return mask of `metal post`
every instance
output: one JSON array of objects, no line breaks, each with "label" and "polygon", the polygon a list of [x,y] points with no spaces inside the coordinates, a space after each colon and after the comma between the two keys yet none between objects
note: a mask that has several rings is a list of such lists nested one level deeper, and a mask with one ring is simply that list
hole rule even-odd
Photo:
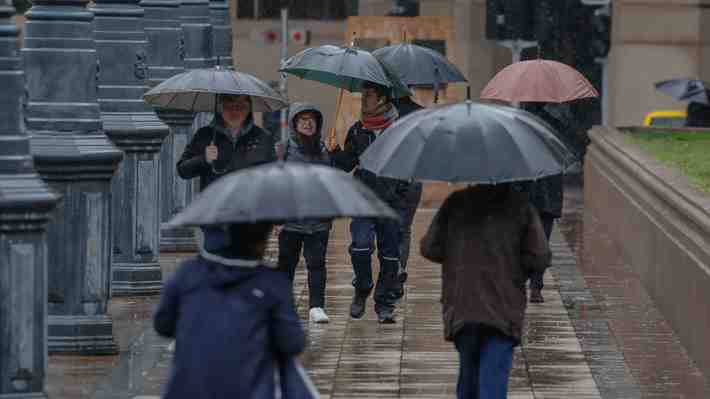
[{"label": "metal post", "polygon": [[[289,38],[288,25],[289,11],[287,6],[281,8],[281,66],[283,67],[288,57],[288,46]],[[285,145],[288,139],[288,108],[281,109],[281,140],[283,145]],[[280,82],[280,89],[281,95],[285,98],[287,98],[287,75],[282,72]]]},{"label": "metal post", "polygon": [[14,21],[15,10],[11,0],[0,0],[0,66],[0,130],[0,340],[1,344],[0,367],[0,398],[15,399],[46,398],[45,385],[47,370],[46,330],[47,322],[46,285],[47,259],[46,225],[59,197],[51,191],[35,172],[30,149],[30,141],[24,129],[23,114],[23,104],[25,97],[25,80],[17,44],[19,32]]},{"label": "metal post", "polygon": [[98,94],[104,130],[116,146],[124,152],[124,160],[112,182],[113,250],[113,274],[112,294],[117,295],[146,295],[159,293],[162,286],[162,274],[159,262],[160,208],[159,194],[160,180],[158,155],[163,141],[169,132],[168,127],[159,120],[153,110],[141,99],[148,87],[147,82],[148,67],[146,63],[147,40],[143,26],[144,11],[138,4],[140,0],[94,0],[95,32],[98,58],[105,71],[99,78]]},{"label": "metal post", "polygon": [[[497,42],[499,45],[510,49],[512,56],[512,63],[520,62],[521,58],[522,52],[525,48],[534,47],[538,45],[538,41],[528,41],[520,39],[513,40],[503,40]],[[519,106],[519,102],[513,102],[511,106],[517,107]]]},{"label": "metal post", "polygon": [[26,124],[31,136],[33,154],[38,172],[51,188],[63,195],[63,200],[47,230],[48,246],[48,348],[50,353],[111,354],[118,352],[112,333],[113,324],[107,313],[111,279],[111,180],[123,155],[104,134],[97,97],[98,76],[101,70],[96,53],[93,29],[93,14],[85,8],[89,0],[34,0],[32,8],[27,12],[22,52],[27,80],[28,101],[26,111]]}]

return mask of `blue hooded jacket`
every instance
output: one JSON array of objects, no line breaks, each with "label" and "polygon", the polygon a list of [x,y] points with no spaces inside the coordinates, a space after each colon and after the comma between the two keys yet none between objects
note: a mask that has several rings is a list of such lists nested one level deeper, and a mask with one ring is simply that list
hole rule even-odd
[{"label": "blue hooded jacket", "polygon": [[154,318],[154,328],[160,335],[177,339],[171,375],[162,397],[169,399],[234,398],[257,399],[274,398],[276,394],[276,376],[279,362],[303,351],[305,347],[305,336],[295,308],[287,275],[259,261],[235,258],[224,252],[214,254],[203,251],[201,255],[185,262],[164,286],[160,304]]}]

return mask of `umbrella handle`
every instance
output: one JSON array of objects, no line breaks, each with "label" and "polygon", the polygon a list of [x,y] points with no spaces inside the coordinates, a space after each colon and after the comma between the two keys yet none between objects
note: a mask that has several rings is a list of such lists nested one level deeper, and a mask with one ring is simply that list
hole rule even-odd
[{"label": "umbrella handle", "polygon": [[[333,150],[335,148],[335,144],[337,144],[337,132],[335,127],[331,127],[329,132],[328,141],[327,145],[329,150]],[[341,109],[342,102],[344,91],[345,90],[341,89],[339,91],[338,99],[336,103],[335,122],[337,124],[337,119]]]}]

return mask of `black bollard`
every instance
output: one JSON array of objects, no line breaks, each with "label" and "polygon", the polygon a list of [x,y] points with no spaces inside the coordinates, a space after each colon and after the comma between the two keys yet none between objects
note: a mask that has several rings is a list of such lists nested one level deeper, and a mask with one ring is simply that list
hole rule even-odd
[{"label": "black bollard", "polygon": [[95,37],[98,57],[103,70],[99,77],[98,96],[105,133],[124,154],[124,159],[112,183],[113,276],[112,287],[113,296],[158,294],[162,286],[162,274],[159,262],[160,247],[159,152],[163,141],[169,132],[168,127],[159,120],[153,110],[143,101],[142,96],[148,88],[147,41],[143,25],[144,10],[138,4],[140,0],[94,0],[96,5],[90,9],[94,12]]},{"label": "black bollard", "polygon": [[45,398],[45,381],[47,362],[46,339],[47,314],[46,299],[47,246],[46,237],[46,226],[59,197],[53,193],[35,172],[30,149],[30,141],[24,129],[23,112],[23,102],[25,98],[25,82],[17,41],[19,32],[13,19],[15,11],[11,0],[0,0],[0,85],[3,89],[0,94],[0,398],[14,398],[18,399]]},{"label": "black bollard", "polygon": [[27,128],[31,136],[33,154],[37,171],[51,188],[63,196],[53,221],[48,225],[48,348],[50,353],[111,354],[118,352],[113,336],[113,324],[107,312],[111,280],[111,180],[123,156],[103,132],[97,95],[97,75],[100,70],[96,54],[93,30],[93,14],[85,8],[89,0],[33,0],[33,6],[26,14],[23,54],[29,96],[26,111]]}]

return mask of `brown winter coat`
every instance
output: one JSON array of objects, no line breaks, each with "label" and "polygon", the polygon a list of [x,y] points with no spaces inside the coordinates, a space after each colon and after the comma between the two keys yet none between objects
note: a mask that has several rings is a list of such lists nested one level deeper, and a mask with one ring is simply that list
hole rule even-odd
[{"label": "brown winter coat", "polygon": [[533,271],[543,271],[549,263],[550,252],[540,219],[536,211],[524,195],[510,190],[507,185],[496,186],[475,186],[451,194],[436,215],[427,233],[421,242],[421,252],[424,257],[438,263],[442,263],[442,307],[445,336],[447,340],[452,340],[465,325],[477,323],[492,327],[520,343],[527,299],[525,285],[529,274]]}]

